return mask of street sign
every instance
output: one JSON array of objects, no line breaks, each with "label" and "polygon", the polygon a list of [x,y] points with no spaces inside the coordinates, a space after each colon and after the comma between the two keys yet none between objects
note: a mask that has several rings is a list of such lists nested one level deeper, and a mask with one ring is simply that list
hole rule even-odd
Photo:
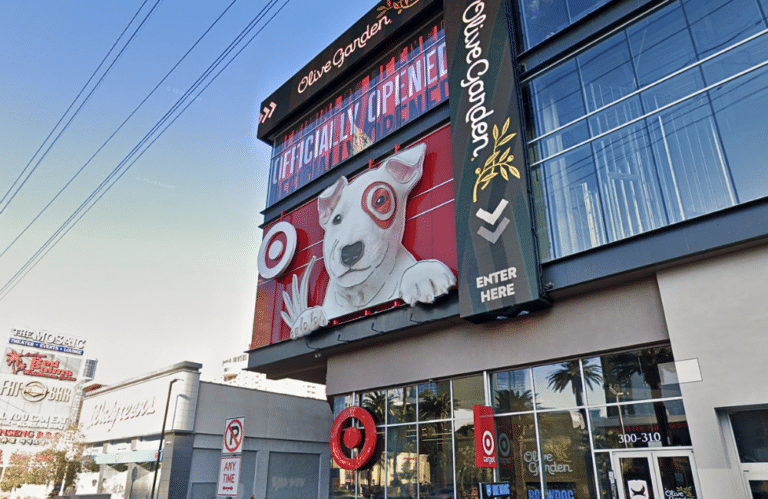
[{"label": "street sign", "polygon": [[238,454],[242,453],[244,437],[244,417],[226,419],[226,423],[223,440],[222,453],[227,454]]},{"label": "street sign", "polygon": [[221,458],[220,468],[218,477],[217,496],[234,497],[238,495],[238,487],[240,475],[241,460],[241,456],[227,456]]}]

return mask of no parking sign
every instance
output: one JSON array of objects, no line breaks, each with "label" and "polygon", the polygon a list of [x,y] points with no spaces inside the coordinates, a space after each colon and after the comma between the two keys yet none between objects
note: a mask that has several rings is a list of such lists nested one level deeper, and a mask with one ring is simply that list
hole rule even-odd
[{"label": "no parking sign", "polygon": [[226,419],[222,450],[222,454],[238,454],[242,453],[244,437],[244,417],[239,417],[235,418]]}]

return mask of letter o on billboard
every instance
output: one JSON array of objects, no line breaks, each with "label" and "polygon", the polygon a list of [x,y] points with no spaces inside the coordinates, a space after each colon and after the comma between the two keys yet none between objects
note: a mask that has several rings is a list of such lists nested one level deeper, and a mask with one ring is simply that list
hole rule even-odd
[{"label": "letter o on billboard", "polygon": [[[354,406],[343,410],[335,420],[331,429],[330,442],[331,453],[335,462],[342,468],[348,470],[357,470],[366,466],[373,456],[376,448],[377,435],[375,422],[371,414],[361,407]],[[345,423],[354,418],[363,424],[364,435],[354,426],[344,429]],[[362,448],[356,457],[347,457],[343,450],[343,446],[349,449],[358,447],[362,441]]]},{"label": "letter o on billboard", "polygon": [[288,267],[295,253],[297,242],[297,235],[295,227],[291,224],[282,220],[269,229],[263,239],[260,247],[257,264],[259,273],[263,279],[271,279],[283,273]]}]

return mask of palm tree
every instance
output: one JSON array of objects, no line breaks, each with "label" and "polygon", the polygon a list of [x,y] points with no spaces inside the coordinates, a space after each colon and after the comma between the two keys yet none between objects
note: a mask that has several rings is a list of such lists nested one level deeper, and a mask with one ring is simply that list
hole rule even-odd
[{"label": "palm tree", "polygon": [[[670,346],[661,348],[651,348],[614,355],[611,360],[610,373],[622,386],[631,386],[631,376],[640,375],[651,390],[651,398],[657,399],[662,397],[660,364],[674,361]],[[668,419],[665,403],[656,401],[653,405],[663,443],[669,444]]]},{"label": "palm tree", "polygon": [[[554,371],[547,377],[548,381],[548,387],[558,392],[562,392],[570,384],[576,400],[576,405],[580,407],[584,405],[583,396],[583,386],[579,359],[560,363],[560,370]],[[592,389],[593,384],[601,384],[603,380],[601,367],[597,365],[584,364],[584,379],[588,388]]]},{"label": "palm tree", "polygon": [[532,410],[532,394],[531,390],[519,391],[512,389],[503,389],[495,391],[495,405],[497,412],[520,412]]}]

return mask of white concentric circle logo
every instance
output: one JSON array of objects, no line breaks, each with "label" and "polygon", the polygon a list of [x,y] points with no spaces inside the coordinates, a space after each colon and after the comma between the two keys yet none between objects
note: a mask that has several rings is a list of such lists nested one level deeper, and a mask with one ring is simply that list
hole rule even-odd
[{"label": "white concentric circle logo", "polygon": [[501,433],[498,438],[498,445],[500,454],[504,457],[509,457],[511,449],[511,445],[508,437],[505,433]]},{"label": "white concentric circle logo", "polygon": [[486,430],[483,434],[482,439],[483,450],[485,454],[490,456],[493,455],[495,448],[494,437],[490,431]]},{"label": "white concentric circle logo", "polygon": [[291,224],[284,221],[280,221],[271,227],[263,238],[258,257],[258,270],[260,275],[265,279],[271,279],[283,273],[288,267],[295,253],[297,242],[297,235],[295,227]]}]

